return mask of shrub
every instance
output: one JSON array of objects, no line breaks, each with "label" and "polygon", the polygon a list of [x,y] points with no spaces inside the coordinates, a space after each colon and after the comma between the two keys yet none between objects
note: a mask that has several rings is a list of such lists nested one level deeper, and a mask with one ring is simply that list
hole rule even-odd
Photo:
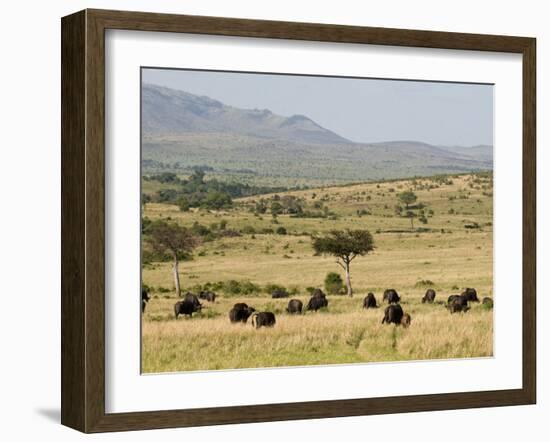
[{"label": "shrub", "polygon": [[280,235],[286,235],[287,233],[287,231],[285,227],[281,226],[276,229],[276,233]]},{"label": "shrub", "polygon": [[270,294],[274,293],[275,292],[285,293],[289,294],[288,293],[285,287],[281,285],[272,283],[268,283],[264,288],[264,291]]},{"label": "shrub", "polygon": [[419,280],[415,285],[415,287],[429,287],[434,286],[434,282],[430,280]]},{"label": "shrub", "polygon": [[343,288],[343,281],[341,277],[338,273],[333,272],[329,272],[326,276],[324,282],[324,286],[326,290],[329,294],[337,294],[341,292]]},{"label": "shrub", "polygon": [[246,225],[241,229],[241,233],[246,234],[255,234],[256,232],[256,231],[254,227],[250,225]]}]

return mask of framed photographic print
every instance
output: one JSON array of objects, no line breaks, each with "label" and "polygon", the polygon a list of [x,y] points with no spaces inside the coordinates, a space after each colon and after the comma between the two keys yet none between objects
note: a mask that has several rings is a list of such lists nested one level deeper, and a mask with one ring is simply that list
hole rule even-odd
[{"label": "framed photographic print", "polygon": [[536,273],[535,42],[533,38],[96,10],[85,10],[62,19],[62,423],[85,432],[114,431],[528,404],[536,401]]}]

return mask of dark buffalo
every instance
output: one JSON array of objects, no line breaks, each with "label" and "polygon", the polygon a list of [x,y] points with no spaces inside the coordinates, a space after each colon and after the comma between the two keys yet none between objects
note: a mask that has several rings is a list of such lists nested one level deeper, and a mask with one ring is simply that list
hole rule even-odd
[{"label": "dark buffalo", "polygon": [[319,288],[316,288],[312,291],[311,296],[313,297],[317,297],[326,298],[326,294]]},{"label": "dark buffalo", "polygon": [[453,303],[455,299],[459,298],[462,295],[458,295],[454,294],[456,295],[451,295],[448,297],[447,304],[448,306],[452,304]]},{"label": "dark buffalo", "polygon": [[301,300],[297,299],[291,299],[288,304],[286,311],[290,314],[301,314],[302,312],[303,304]]},{"label": "dark buffalo", "polygon": [[234,304],[233,308],[236,309],[245,309],[249,307],[246,303],[237,303],[235,304]]},{"label": "dark buffalo", "polygon": [[188,292],[184,295],[183,300],[192,303],[195,308],[199,308],[199,310],[202,306],[202,304],[200,302],[198,297],[192,293],[190,292]]},{"label": "dark buffalo", "polygon": [[229,312],[229,318],[231,323],[235,323],[239,322],[246,323],[248,319],[255,311],[254,307],[250,307],[244,303],[237,303]]},{"label": "dark buffalo", "polygon": [[372,292],[369,292],[363,301],[363,308],[367,309],[372,308],[377,308],[377,302],[375,296]]},{"label": "dark buffalo", "polygon": [[490,297],[486,297],[482,299],[482,304],[488,308],[493,308],[494,303],[492,298]]},{"label": "dark buffalo", "polygon": [[192,318],[192,314],[196,312],[201,310],[202,307],[199,302],[198,306],[191,300],[184,299],[183,301],[179,301],[174,305],[174,309],[176,320],[179,315],[187,315]]},{"label": "dark buffalo", "polygon": [[146,305],[150,299],[149,294],[147,290],[143,289],[141,293],[141,303],[142,313],[145,311]]},{"label": "dark buffalo", "polygon": [[205,300],[209,302],[215,302],[216,294],[212,292],[206,291],[201,291],[199,295],[199,298]]},{"label": "dark buffalo", "polygon": [[389,305],[390,304],[396,304],[400,302],[400,297],[395,289],[388,289],[384,291],[383,297],[383,301],[387,301]]},{"label": "dark buffalo", "polygon": [[316,296],[312,295],[307,305],[307,311],[312,311],[310,310],[316,311],[324,307],[328,307],[328,300],[324,294],[322,295],[324,296]]},{"label": "dark buffalo", "polygon": [[436,294],[435,290],[431,289],[428,289],[422,299],[422,303],[433,303],[435,300]]},{"label": "dark buffalo", "polygon": [[451,314],[459,312],[467,312],[470,308],[468,305],[468,300],[466,296],[460,295],[454,295],[449,297],[448,306],[447,306]]},{"label": "dark buffalo", "polygon": [[467,301],[472,302],[479,302],[479,300],[477,296],[477,291],[473,288],[466,288],[464,292],[460,295],[466,297]]},{"label": "dark buffalo", "polygon": [[258,312],[253,314],[251,320],[252,326],[257,329],[261,327],[273,327],[276,322],[275,315],[271,312]]},{"label": "dark buffalo", "polygon": [[394,305],[389,305],[385,310],[383,319],[382,324],[386,323],[389,324],[393,323],[397,325],[401,324],[402,319],[404,314],[402,308],[398,303]]},{"label": "dark buffalo", "polygon": [[273,299],[282,298],[287,298],[289,297],[289,293],[284,289],[280,288],[276,288],[278,289],[273,290],[272,295],[271,293]]},{"label": "dark buffalo", "polygon": [[405,328],[409,327],[411,322],[411,318],[410,314],[404,313],[401,319],[400,324]]}]

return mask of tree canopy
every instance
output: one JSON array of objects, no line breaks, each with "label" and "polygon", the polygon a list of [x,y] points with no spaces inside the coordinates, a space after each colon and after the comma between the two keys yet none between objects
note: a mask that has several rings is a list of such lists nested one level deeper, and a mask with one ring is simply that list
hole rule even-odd
[{"label": "tree canopy", "polygon": [[416,194],[412,191],[408,190],[397,194],[397,196],[401,202],[405,204],[407,209],[409,205],[414,203],[415,201],[416,203],[417,198]]},{"label": "tree canopy", "polygon": [[371,233],[367,230],[331,230],[327,236],[314,238],[313,245],[315,252],[321,254],[329,254],[339,258],[352,260],[357,256],[361,256],[366,254],[374,249],[374,242]]},{"label": "tree canopy", "polygon": [[191,252],[200,244],[200,239],[190,230],[173,223],[168,223],[162,220],[157,220],[149,223],[144,233],[146,233],[145,239],[157,253],[162,254],[168,252],[177,259],[180,259]]},{"label": "tree canopy", "polygon": [[353,294],[350,276],[350,263],[358,256],[363,256],[374,249],[374,241],[371,233],[367,230],[353,230],[348,229],[344,230],[331,230],[326,236],[313,238],[313,247],[317,254],[331,255],[337,258],[336,263],[344,269],[346,274],[346,280],[347,292],[350,297]]}]

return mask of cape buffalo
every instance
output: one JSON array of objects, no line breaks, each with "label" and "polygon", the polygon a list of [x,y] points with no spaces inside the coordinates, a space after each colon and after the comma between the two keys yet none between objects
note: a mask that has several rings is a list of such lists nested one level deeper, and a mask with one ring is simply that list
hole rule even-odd
[{"label": "cape buffalo", "polygon": [[273,327],[276,322],[275,315],[271,312],[258,312],[253,314],[251,320],[252,326],[257,329],[261,327]]},{"label": "cape buffalo", "polygon": [[494,302],[493,304],[493,299],[489,297],[485,297],[484,299],[483,297],[482,304],[485,306],[489,308],[493,308]]},{"label": "cape buffalo", "polygon": [[146,305],[150,298],[147,290],[143,289],[141,293],[141,301],[142,313],[145,311]]},{"label": "cape buffalo", "polygon": [[248,319],[255,311],[254,307],[250,307],[244,303],[237,303],[229,312],[229,318],[231,323],[241,322],[246,323]]},{"label": "cape buffalo", "polygon": [[464,292],[460,295],[466,297],[467,301],[474,302],[479,302],[479,300],[477,296],[477,291],[473,288],[466,288]]},{"label": "cape buffalo", "polygon": [[326,294],[319,288],[315,288],[311,294],[312,297],[320,297],[325,298],[326,296]]},{"label": "cape buffalo", "polygon": [[216,294],[212,292],[206,291],[201,291],[199,295],[199,298],[205,300],[209,302],[215,302]]},{"label": "cape buffalo", "polygon": [[272,298],[276,299],[277,298],[285,298],[289,297],[289,293],[284,289],[282,288],[278,288],[272,291]]},{"label": "cape buffalo", "polygon": [[382,324],[386,323],[389,324],[393,323],[397,325],[401,324],[402,319],[404,314],[402,308],[398,303],[394,305],[389,305],[385,310],[383,319]]},{"label": "cape buffalo", "polygon": [[249,306],[245,303],[238,303],[234,304],[233,308],[236,309],[244,309],[248,307]]},{"label": "cape buffalo", "polygon": [[183,300],[191,303],[195,308],[199,308],[199,310],[202,305],[200,302],[198,297],[192,293],[190,292],[188,292],[184,295]]},{"label": "cape buffalo", "polygon": [[323,296],[317,296],[313,295],[310,299],[307,305],[307,310],[309,311],[313,310],[316,311],[323,307],[328,307],[328,301],[324,295],[323,293]]},{"label": "cape buffalo", "polygon": [[462,295],[453,295],[449,297],[448,306],[450,313],[463,312],[467,312],[470,308],[468,305],[468,300],[466,296]]},{"label": "cape buffalo", "polygon": [[448,297],[447,304],[448,306],[454,302],[454,300],[460,297],[460,295],[458,295],[454,294],[456,295],[451,295]]},{"label": "cape buffalo", "polygon": [[428,289],[422,299],[422,303],[433,303],[435,299],[436,295],[436,294],[435,290],[431,289]]},{"label": "cape buffalo", "polygon": [[363,308],[367,309],[372,308],[377,308],[377,302],[375,296],[372,292],[369,292],[363,301]]},{"label": "cape buffalo", "polygon": [[179,315],[187,315],[192,318],[192,314],[198,311],[200,311],[202,307],[201,304],[195,305],[193,301],[186,299],[182,301],[178,301],[174,306],[175,318],[177,319]]},{"label": "cape buffalo", "polygon": [[384,291],[383,297],[383,301],[387,301],[389,305],[390,304],[396,304],[400,302],[400,297],[395,289],[388,289]]},{"label": "cape buffalo", "polygon": [[410,314],[404,313],[401,319],[400,324],[405,328],[409,327],[411,322],[411,318]]},{"label": "cape buffalo", "polygon": [[286,311],[290,314],[301,314],[302,312],[303,304],[301,300],[297,299],[291,299],[288,304]]}]

